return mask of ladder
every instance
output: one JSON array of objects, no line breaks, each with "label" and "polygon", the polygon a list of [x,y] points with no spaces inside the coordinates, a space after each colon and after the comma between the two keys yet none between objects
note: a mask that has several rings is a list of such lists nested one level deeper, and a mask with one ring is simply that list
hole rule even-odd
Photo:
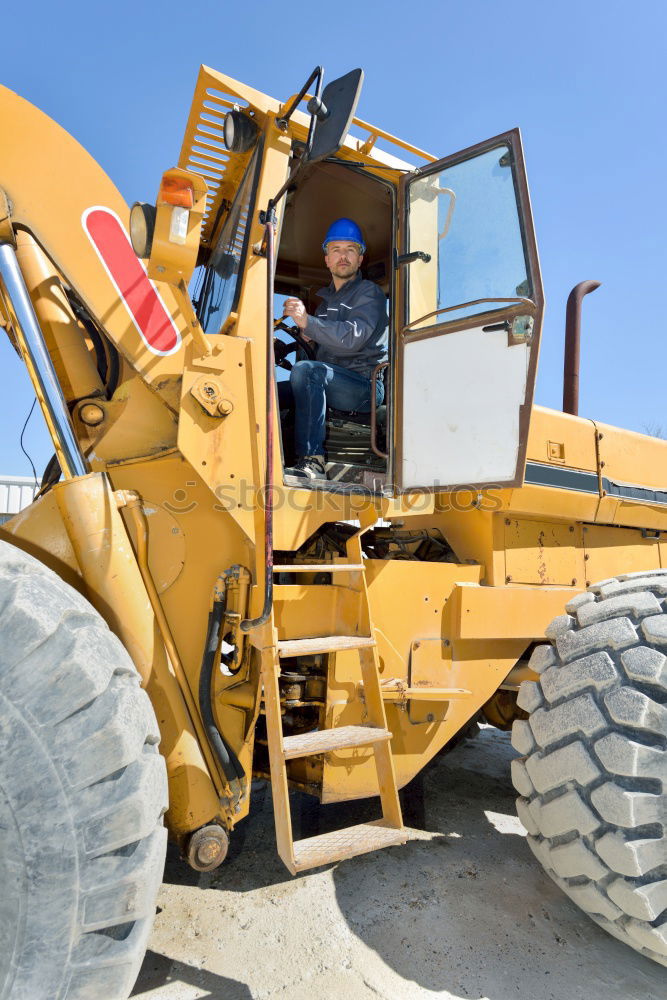
[{"label": "ladder", "polygon": [[[261,650],[261,658],[274,814],[278,853],[292,874],[405,842],[408,834],[403,826],[390,743],[392,734],[388,731],[378,668],[378,655],[375,640],[369,635],[334,635],[304,638],[278,639],[276,629],[271,625],[272,641]],[[382,814],[381,819],[298,841],[293,840],[286,762],[292,759],[360,747],[371,747],[374,756]],[[281,658],[315,654],[334,654],[347,650],[357,650],[368,723],[364,725],[342,726],[291,736],[283,735],[279,687]],[[278,566],[275,571],[304,572],[323,571],[359,574],[367,604],[363,560],[359,539],[364,527],[348,541],[348,562]]]}]

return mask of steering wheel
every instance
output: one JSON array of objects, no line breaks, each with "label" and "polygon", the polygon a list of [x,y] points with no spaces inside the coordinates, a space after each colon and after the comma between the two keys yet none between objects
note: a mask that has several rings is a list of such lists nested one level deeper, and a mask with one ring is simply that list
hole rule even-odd
[{"label": "steering wheel", "polygon": [[284,318],[274,321],[274,332],[281,330],[287,334],[293,339],[294,343],[286,343],[274,338],[274,354],[276,366],[280,367],[287,371],[291,371],[292,367],[292,363],[286,359],[288,355],[294,353],[299,349],[303,350],[309,359],[314,360],[315,356],[314,344],[303,339],[301,332],[298,326],[289,326],[284,322]]}]

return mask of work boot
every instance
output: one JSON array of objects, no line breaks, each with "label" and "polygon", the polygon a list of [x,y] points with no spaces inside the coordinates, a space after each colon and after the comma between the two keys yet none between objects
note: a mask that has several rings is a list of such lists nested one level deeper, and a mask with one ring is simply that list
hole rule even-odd
[{"label": "work boot", "polygon": [[311,455],[300,458],[294,466],[285,468],[285,477],[305,480],[310,481],[326,481],[327,477],[325,465],[325,459],[323,455]]}]

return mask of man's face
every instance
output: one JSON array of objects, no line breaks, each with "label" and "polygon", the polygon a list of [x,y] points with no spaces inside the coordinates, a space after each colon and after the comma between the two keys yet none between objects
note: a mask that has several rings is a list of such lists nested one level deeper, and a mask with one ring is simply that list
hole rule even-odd
[{"label": "man's face", "polygon": [[325,264],[334,277],[349,279],[354,276],[358,270],[363,260],[358,244],[351,241],[332,241],[327,246],[325,257]]}]

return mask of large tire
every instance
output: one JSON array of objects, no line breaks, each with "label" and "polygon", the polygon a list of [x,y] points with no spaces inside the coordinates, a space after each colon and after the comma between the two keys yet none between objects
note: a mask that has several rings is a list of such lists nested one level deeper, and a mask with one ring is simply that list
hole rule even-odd
[{"label": "large tire", "polygon": [[0,541],[0,868],[3,884],[0,894],[0,1000],[126,1000],[137,976],[153,920],[166,849],[166,831],[161,820],[167,804],[166,771],[158,750],[158,730],[152,707],[129,656],[91,605],[47,568],[12,545]]},{"label": "large tire", "polygon": [[541,680],[522,684],[518,700],[530,719],[514,723],[512,743],[523,757],[512,762],[513,782],[521,797],[517,801],[518,814],[527,831],[529,845],[550,876],[591,917],[614,936],[654,960],[667,966],[667,654],[667,570],[624,575],[595,585],[568,603],[565,615],[555,619],[545,633],[553,645],[538,647],[529,663]]}]

